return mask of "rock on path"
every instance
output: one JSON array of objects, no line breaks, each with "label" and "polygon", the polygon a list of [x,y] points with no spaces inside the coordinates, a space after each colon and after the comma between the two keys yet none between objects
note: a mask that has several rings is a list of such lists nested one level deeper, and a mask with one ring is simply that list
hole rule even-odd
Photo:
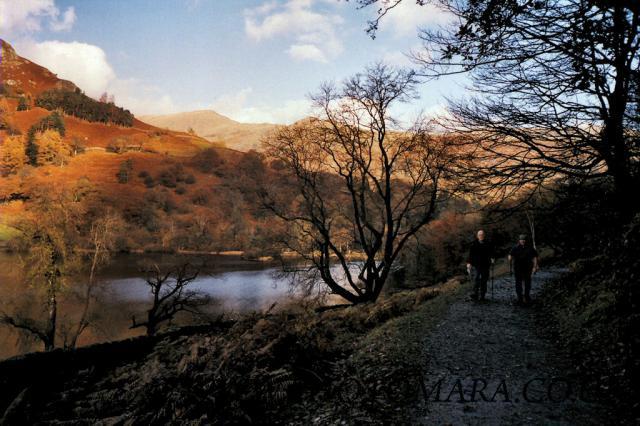
[{"label": "rock on path", "polygon": [[[414,415],[416,424],[461,425],[574,425],[605,424],[599,405],[581,400],[575,378],[569,377],[568,361],[554,351],[552,343],[540,334],[539,314],[534,307],[514,307],[515,290],[512,276],[496,278],[492,298],[490,282],[487,302],[458,301],[451,306],[444,319],[426,339],[427,367],[422,379],[422,394]],[[559,274],[560,270],[542,271],[535,275],[532,291],[534,300],[543,283]]]}]

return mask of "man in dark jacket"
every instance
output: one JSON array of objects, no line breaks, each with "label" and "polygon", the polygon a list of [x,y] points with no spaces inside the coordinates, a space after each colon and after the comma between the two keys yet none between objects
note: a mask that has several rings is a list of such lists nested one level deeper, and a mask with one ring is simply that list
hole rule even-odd
[{"label": "man in dark jacket", "polygon": [[[521,234],[517,245],[511,249],[508,258],[512,273],[515,273],[515,279],[517,299],[517,304],[523,304],[523,302],[527,304],[531,302],[530,293],[532,276],[538,269],[538,254],[535,248],[527,244],[527,235]],[[522,285],[524,281],[524,300]]]},{"label": "man in dark jacket", "polygon": [[489,278],[490,270],[492,263],[494,263],[494,257],[493,248],[491,244],[485,240],[485,234],[483,230],[477,231],[477,237],[472,244],[469,251],[469,255],[467,259],[467,271],[469,275],[473,275],[474,291],[471,297],[476,300],[484,301],[487,289],[487,282]]}]

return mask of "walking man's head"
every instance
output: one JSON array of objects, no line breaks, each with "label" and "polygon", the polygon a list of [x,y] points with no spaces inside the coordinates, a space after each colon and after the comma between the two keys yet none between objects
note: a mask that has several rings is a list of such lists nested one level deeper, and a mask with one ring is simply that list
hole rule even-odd
[{"label": "walking man's head", "polygon": [[518,243],[523,246],[525,245],[527,240],[527,236],[524,234],[520,234],[519,236]]},{"label": "walking man's head", "polygon": [[477,237],[478,241],[483,241],[485,237],[485,233],[483,229],[477,231]]}]

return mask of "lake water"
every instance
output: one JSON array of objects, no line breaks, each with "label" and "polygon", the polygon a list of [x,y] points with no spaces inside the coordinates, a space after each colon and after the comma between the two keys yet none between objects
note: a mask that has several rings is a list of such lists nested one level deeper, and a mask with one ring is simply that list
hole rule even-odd
[{"label": "lake water", "polygon": [[[265,309],[275,302],[279,302],[288,299],[292,296],[288,283],[277,276],[280,268],[266,267],[264,269],[250,270],[218,271],[201,274],[188,288],[208,295],[224,310],[240,312]],[[140,302],[150,299],[149,287],[141,276],[102,279],[104,291],[124,301]]]},{"label": "lake water", "polygon": [[[205,310],[216,315],[220,313],[232,314],[266,310],[275,302],[277,307],[296,300],[299,294],[292,290],[288,280],[280,276],[280,268],[276,265],[244,260],[238,257],[224,256],[209,256],[203,257],[172,255],[118,255],[112,256],[109,265],[99,271],[93,293],[94,299],[91,304],[92,328],[83,334],[80,343],[84,345],[104,341],[121,339],[141,334],[143,329],[130,329],[132,315],[141,320],[150,306],[152,296],[140,268],[144,264],[155,263],[165,270],[167,266],[189,262],[200,266],[201,270],[198,278],[188,286],[211,297],[211,303]],[[27,318],[45,318],[44,303],[45,298],[42,290],[25,284],[20,272],[23,266],[18,256],[0,252],[0,312]],[[58,299],[58,319],[60,330],[73,328],[78,321],[83,303],[83,286],[87,281],[87,276],[81,274],[69,279],[69,283]],[[0,327],[0,358],[40,349],[40,342],[23,338],[9,326]],[[183,318],[178,323],[189,320]]]},{"label": "lake water", "polygon": [[[133,255],[119,254],[111,258],[110,263],[97,274],[96,286],[103,296],[127,302],[135,303],[149,301],[151,297],[149,287],[146,283],[141,268],[144,264],[157,264],[162,269],[169,265],[187,262],[198,265],[201,271],[196,280],[189,284],[189,288],[208,295],[221,307],[227,310],[242,312],[265,309],[275,302],[289,299],[295,295],[290,289],[289,282],[280,275],[280,268],[272,264],[249,261],[233,256],[204,256],[156,255]],[[19,257],[3,252],[0,256],[0,285],[5,281],[15,280],[14,270],[20,265]],[[73,279],[79,282],[86,281],[86,275],[81,275]]]}]

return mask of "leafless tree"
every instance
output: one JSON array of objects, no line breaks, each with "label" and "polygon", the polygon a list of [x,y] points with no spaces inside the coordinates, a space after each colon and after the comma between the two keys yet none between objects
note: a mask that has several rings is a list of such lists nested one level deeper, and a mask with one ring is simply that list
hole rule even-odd
[{"label": "leafless tree", "polygon": [[[287,182],[278,184],[267,190],[266,205],[289,224],[289,237],[286,241],[287,246],[308,261],[330,290],[352,303],[376,301],[399,254],[409,239],[435,216],[439,205],[454,189],[449,174],[455,156],[446,139],[430,136],[425,120],[419,120],[407,129],[391,116],[390,109],[394,104],[408,101],[414,97],[415,77],[413,73],[378,64],[344,82],[340,88],[327,83],[312,98],[318,111],[317,117],[277,130],[264,142],[268,157],[282,163],[289,174]],[[355,247],[356,257],[349,249]]]},{"label": "leafless tree", "polygon": [[[635,1],[571,0],[514,0],[504,1],[482,0],[423,0],[419,4],[435,4],[451,16],[451,25],[436,29],[425,29],[419,34],[425,48],[412,52],[421,76],[428,78],[464,73],[470,76],[473,83],[470,88],[478,95],[468,101],[452,102],[449,108],[453,119],[446,123],[450,129],[464,136],[468,148],[476,154],[478,162],[473,170],[473,178],[479,191],[495,195],[496,188],[504,189],[504,196],[523,187],[533,188],[557,178],[590,179],[604,176],[612,179],[620,211],[633,210],[638,204],[634,191],[638,176],[638,161],[640,154],[638,109],[640,98],[640,3]],[[369,24],[369,31],[375,33],[379,21],[403,0],[355,0],[361,7],[379,5],[377,18]]]},{"label": "leafless tree", "polygon": [[147,335],[155,335],[161,323],[172,320],[178,312],[184,312],[199,313],[198,308],[209,304],[209,298],[201,293],[187,288],[199,276],[199,269],[187,263],[177,266],[171,267],[164,271],[155,263],[143,271],[147,276],[145,280],[153,297],[152,305],[147,312],[147,319],[139,323],[133,315],[131,329],[145,327]]},{"label": "leafless tree", "polygon": [[69,340],[65,343],[65,347],[70,348],[75,348],[78,340],[81,335],[87,328],[90,324],[89,314],[92,301],[94,297],[93,293],[95,289],[95,276],[101,267],[108,263],[118,229],[121,223],[120,217],[112,213],[108,213],[103,217],[99,218],[92,223],[90,227],[89,234],[90,241],[92,248],[88,279],[84,288],[82,312],[76,328]]}]

